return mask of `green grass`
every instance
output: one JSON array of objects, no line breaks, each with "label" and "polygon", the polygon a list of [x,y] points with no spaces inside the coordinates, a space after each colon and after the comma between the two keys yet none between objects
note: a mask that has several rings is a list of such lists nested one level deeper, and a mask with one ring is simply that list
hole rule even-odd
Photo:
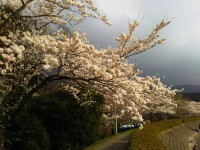
[{"label": "green grass", "polygon": [[143,129],[141,130],[138,129],[134,130],[133,131],[131,141],[130,150],[167,150],[167,149],[162,143],[160,140],[160,135],[165,131],[174,127],[182,124],[182,119],[184,122],[185,123],[193,122],[199,120],[200,120],[200,117],[189,117],[191,118],[177,119],[167,120],[161,121],[145,124]]},{"label": "green grass", "polygon": [[98,141],[94,144],[84,149],[85,150],[96,150],[99,146],[103,145],[109,141],[114,139],[124,134],[131,133],[132,131],[133,130],[128,130],[124,132],[120,132],[116,135],[113,135],[99,141]]}]

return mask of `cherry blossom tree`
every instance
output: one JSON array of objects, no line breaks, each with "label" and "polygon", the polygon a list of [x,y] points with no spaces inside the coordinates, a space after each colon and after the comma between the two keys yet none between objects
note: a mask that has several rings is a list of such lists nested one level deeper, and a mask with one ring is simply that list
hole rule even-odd
[{"label": "cherry blossom tree", "polygon": [[181,117],[190,116],[200,116],[200,102],[197,102],[190,100],[183,101],[182,99],[181,103],[179,103],[180,101],[177,103],[177,107],[176,111],[179,115],[181,119]]},{"label": "cherry blossom tree", "polygon": [[[80,89],[86,89],[86,97],[90,94],[90,90],[94,90],[104,95],[106,100],[104,108],[104,119],[108,121],[112,120],[114,112],[113,110],[116,106],[119,118],[128,113],[135,120],[142,120],[141,112],[147,109],[149,104],[155,105],[160,104],[171,104],[175,92],[161,83],[159,78],[155,77],[140,77],[140,71],[135,68],[134,64],[129,63],[126,58],[145,51],[159,44],[163,43],[165,39],[159,39],[159,31],[171,22],[162,20],[155,28],[147,38],[143,39],[136,38],[134,33],[139,24],[137,21],[129,24],[129,34],[122,33],[116,40],[120,43],[117,48],[97,49],[92,45],[89,45],[86,36],[76,30],[69,37],[65,30],[59,30],[51,34],[45,31],[50,29],[50,24],[63,26],[73,23],[80,23],[87,17],[99,18],[106,23],[110,24],[106,17],[100,14],[92,0],[65,0],[61,1],[51,0],[20,0],[14,1],[8,0],[2,1],[1,10],[0,27],[8,30],[0,32],[0,83],[1,97],[0,101],[1,109],[1,114],[3,118],[7,118],[9,114],[16,110],[26,106],[32,97],[37,96],[40,90],[45,87],[54,83],[55,88],[62,88],[72,92],[76,96]],[[82,105],[89,104],[95,102],[85,99],[85,101],[81,101]],[[11,23],[14,26],[10,27]]]},{"label": "cherry blossom tree", "polygon": [[59,27],[67,26],[71,26],[77,24],[81,22],[88,17],[99,18],[106,23],[110,25],[112,24],[108,20],[105,15],[101,15],[92,0],[13,0],[1,0],[0,5],[1,5],[0,26],[1,30],[0,35],[4,35],[11,31],[15,32],[18,29],[23,31],[26,30],[40,30],[40,32],[47,29],[48,25],[55,25]]}]

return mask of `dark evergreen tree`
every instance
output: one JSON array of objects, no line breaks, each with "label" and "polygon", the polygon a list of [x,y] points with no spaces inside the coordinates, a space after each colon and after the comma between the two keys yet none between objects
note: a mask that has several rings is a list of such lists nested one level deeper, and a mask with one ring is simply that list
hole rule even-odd
[{"label": "dark evergreen tree", "polygon": [[[100,138],[100,128],[102,112],[102,105],[104,102],[103,96],[97,93],[90,93],[89,96],[85,96],[84,92],[80,92],[78,96],[79,100],[76,99],[71,93],[64,91],[54,91],[54,92],[42,94],[42,95],[32,100],[29,104],[26,110],[24,110],[22,114],[26,112],[27,119],[22,116],[17,115],[16,119],[20,122],[12,122],[11,126],[19,126],[19,129],[15,128],[17,130],[9,130],[12,128],[8,128],[6,133],[7,141],[12,141],[8,143],[9,147],[14,147],[16,143],[12,140],[19,136],[25,136],[30,129],[35,129],[31,127],[35,125],[35,128],[39,128],[42,130],[45,128],[49,138],[50,145],[49,149],[54,150],[65,150],[67,149],[78,150],[90,145]],[[23,148],[29,147],[28,142],[34,141],[33,145],[35,144],[40,149],[45,149],[46,147],[40,143],[38,143],[37,139],[41,139],[43,135],[38,133],[39,138],[37,136],[33,136],[32,139],[28,139]],[[37,124],[31,123],[30,119],[36,119],[43,123],[44,126],[38,126]],[[91,103],[89,104],[83,102],[87,99],[91,99]],[[31,128],[22,128],[27,125]],[[24,124],[23,120],[26,120],[27,124]],[[9,132],[11,136],[7,136]],[[33,132],[40,132],[38,131],[31,131]]]}]

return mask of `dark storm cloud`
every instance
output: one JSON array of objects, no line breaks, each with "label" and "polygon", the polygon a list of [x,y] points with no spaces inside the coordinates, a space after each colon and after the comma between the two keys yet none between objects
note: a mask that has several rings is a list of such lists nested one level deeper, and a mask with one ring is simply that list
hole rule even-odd
[{"label": "dark storm cloud", "polygon": [[110,46],[115,47],[117,46],[115,39],[122,32],[128,33],[128,23],[129,19],[133,20],[134,19],[142,20],[141,24],[136,33],[137,36],[143,37],[147,36],[155,25],[164,18],[172,19],[172,23],[161,32],[161,36],[168,38],[165,44],[157,47],[146,52],[135,56],[129,59],[130,62],[136,62],[139,69],[143,70],[143,75],[154,75],[165,76],[164,82],[169,85],[172,84],[200,84],[200,27],[200,8],[199,10],[200,1],[196,0],[148,0],[100,0],[95,2],[102,12],[107,15],[113,24],[110,28],[99,20],[89,19],[84,22],[79,26],[86,33],[90,43],[103,48]]}]

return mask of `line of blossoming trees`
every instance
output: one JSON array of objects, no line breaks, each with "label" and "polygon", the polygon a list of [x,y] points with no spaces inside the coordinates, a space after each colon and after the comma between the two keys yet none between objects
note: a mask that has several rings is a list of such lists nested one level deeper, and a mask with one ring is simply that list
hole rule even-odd
[{"label": "line of blossoming trees", "polygon": [[[101,93],[105,97],[105,101],[103,119],[108,122],[113,118],[115,104],[116,105],[118,116],[122,117],[128,114],[134,120],[142,120],[142,114],[149,111],[153,108],[159,107],[160,111],[166,111],[159,106],[170,106],[168,111],[174,110],[176,105],[172,102],[175,91],[168,88],[160,82],[160,79],[154,76],[140,77],[141,72],[125,59],[131,56],[145,51],[159,44],[163,43],[165,39],[160,39],[159,34],[160,30],[171,22],[162,20],[153,30],[147,38],[143,39],[137,38],[134,33],[139,24],[137,21],[129,24],[129,34],[122,33],[116,40],[120,43],[117,48],[97,49],[92,45],[89,45],[85,35],[75,30],[69,35],[64,28],[80,23],[87,17],[98,18],[109,25],[111,24],[105,16],[100,14],[92,0],[1,0],[0,17],[0,91],[1,95],[0,100],[0,111],[1,119],[9,118],[9,114],[25,106],[33,96],[37,96],[42,88],[53,83],[58,88],[62,88],[72,92],[75,96],[81,88],[87,89],[86,95],[90,94],[91,90]],[[84,105],[94,103],[87,99],[81,102]],[[51,31],[51,26],[55,26],[61,30],[55,32]]]}]

